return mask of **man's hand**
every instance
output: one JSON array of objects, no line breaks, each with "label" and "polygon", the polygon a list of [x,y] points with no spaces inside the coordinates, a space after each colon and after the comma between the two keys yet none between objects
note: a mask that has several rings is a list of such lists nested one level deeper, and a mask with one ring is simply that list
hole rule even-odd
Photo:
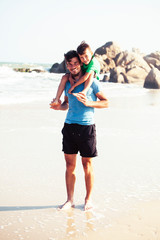
[{"label": "man's hand", "polygon": [[73,93],[73,94],[77,99],[78,101],[82,102],[85,106],[89,107],[91,105],[89,103],[91,102],[89,101],[88,100],[85,94],[81,92],[77,93]]},{"label": "man's hand", "polygon": [[60,101],[59,99],[57,104],[55,104],[55,100],[54,98],[50,104],[50,108],[56,110],[60,110],[61,103],[61,99]]}]

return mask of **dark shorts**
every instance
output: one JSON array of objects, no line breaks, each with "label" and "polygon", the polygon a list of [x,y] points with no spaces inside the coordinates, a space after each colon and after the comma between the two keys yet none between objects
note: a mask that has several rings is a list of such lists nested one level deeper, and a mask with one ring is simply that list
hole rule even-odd
[{"label": "dark shorts", "polygon": [[91,125],[85,125],[73,124],[69,124],[65,123],[63,129],[62,128],[63,139],[62,143],[63,145],[63,149],[64,153],[69,154],[76,154],[79,152],[82,157],[95,157],[97,156],[96,141],[96,131],[95,124]]}]

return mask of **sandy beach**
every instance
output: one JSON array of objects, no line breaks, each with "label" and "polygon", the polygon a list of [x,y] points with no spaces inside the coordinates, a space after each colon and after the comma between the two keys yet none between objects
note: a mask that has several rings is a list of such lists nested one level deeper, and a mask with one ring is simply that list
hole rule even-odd
[{"label": "sandy beach", "polygon": [[90,212],[84,212],[83,208],[85,192],[83,171],[79,157],[77,164],[76,173],[77,177],[75,193],[75,208],[68,211],[58,211],[58,206],[66,201],[65,179],[64,181],[65,164],[61,147],[61,133],[66,113],[58,111],[51,110],[47,101],[0,106],[0,163],[1,167],[0,182],[0,240],[7,240],[35,239],[44,240],[85,239],[92,240],[96,239],[151,240],[160,240],[160,196],[159,153],[160,131],[159,120],[160,114],[157,108],[156,99],[150,95],[146,107],[143,102],[144,97],[113,98],[108,109],[96,110],[95,118],[97,125],[97,129],[99,156],[93,160],[94,162],[95,181],[93,195],[93,201],[95,208]]}]

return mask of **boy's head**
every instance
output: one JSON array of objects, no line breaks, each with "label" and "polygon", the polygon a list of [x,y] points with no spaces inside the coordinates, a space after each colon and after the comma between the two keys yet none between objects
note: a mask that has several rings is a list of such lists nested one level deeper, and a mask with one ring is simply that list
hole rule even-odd
[{"label": "boy's head", "polygon": [[64,54],[66,65],[71,74],[74,76],[78,75],[81,71],[81,62],[79,56],[76,51],[72,50],[70,51],[65,54]]},{"label": "boy's head", "polygon": [[89,45],[84,41],[78,46],[77,51],[77,52],[80,58],[81,62],[87,65],[88,65],[92,58],[93,54],[93,53]]}]

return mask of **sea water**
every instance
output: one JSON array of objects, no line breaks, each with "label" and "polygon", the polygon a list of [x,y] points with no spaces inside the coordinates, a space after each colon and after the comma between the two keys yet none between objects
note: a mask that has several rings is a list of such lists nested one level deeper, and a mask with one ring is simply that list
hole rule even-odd
[{"label": "sea water", "polygon": [[[25,103],[35,101],[41,101],[46,100],[52,97],[53,98],[57,87],[61,77],[61,74],[52,74],[48,71],[40,73],[34,72],[34,71],[30,73],[22,72],[17,72],[12,69],[18,66],[19,67],[23,67],[27,65],[21,64],[1,63],[0,66],[0,105],[7,104]],[[42,65],[31,65],[30,63],[29,67],[34,66],[35,68],[47,70],[46,66]]]},{"label": "sea water", "polygon": [[[50,73],[49,70],[51,66],[46,64],[42,64],[8,63],[0,63],[0,105],[22,103],[37,101],[49,100],[55,96],[58,85],[63,74]],[[134,84],[124,84],[106,83],[102,83],[103,90],[106,94],[108,98],[113,100],[114,104],[118,107],[122,107],[126,106],[131,107],[131,100],[137,96],[139,102],[139,98],[141,95],[141,101],[137,104],[132,107],[144,107],[153,105],[159,108],[160,106],[160,95],[159,90],[149,90],[145,89],[141,86]],[[32,73],[23,72],[17,72],[13,70],[17,67],[25,67],[36,68],[47,71],[39,73],[33,71]],[[116,100],[120,97],[124,101],[123,106],[120,106]]]}]

